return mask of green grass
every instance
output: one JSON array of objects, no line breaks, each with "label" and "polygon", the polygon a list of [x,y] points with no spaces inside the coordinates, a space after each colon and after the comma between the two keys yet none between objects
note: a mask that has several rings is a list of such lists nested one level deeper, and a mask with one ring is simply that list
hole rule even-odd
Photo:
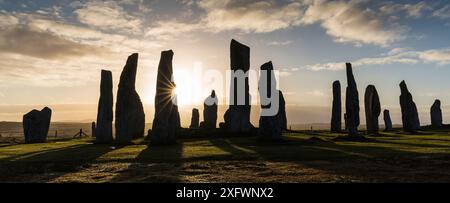
[{"label": "green grass", "polygon": [[[30,144],[0,145],[0,182],[443,182],[450,181],[450,137],[448,132],[425,132],[415,135],[410,135],[397,132],[383,133],[364,142],[335,142],[331,140],[339,135],[326,132],[285,133],[285,141],[277,143],[260,142],[254,137],[201,139],[181,139],[177,145],[160,147],[148,146],[146,142],[137,140],[134,145],[119,147],[111,145],[92,145],[90,139],[62,140],[39,144]],[[310,139],[315,137],[320,139]]]}]

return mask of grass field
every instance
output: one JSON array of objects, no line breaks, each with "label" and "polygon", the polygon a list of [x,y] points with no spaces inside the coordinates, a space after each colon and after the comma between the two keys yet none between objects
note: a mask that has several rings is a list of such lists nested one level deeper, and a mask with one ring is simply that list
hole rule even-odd
[{"label": "grass field", "polygon": [[91,138],[77,139],[53,139],[49,143],[37,144],[0,144],[0,182],[85,182],[89,183],[100,182],[450,182],[450,136],[448,132],[437,132],[427,131],[412,135],[399,132],[385,133],[362,142],[333,141],[337,134],[317,131],[285,134],[285,141],[278,143],[262,143],[255,137],[183,139],[177,145],[162,147],[148,146],[145,141],[139,140],[133,145],[122,147],[110,145],[93,145]]}]

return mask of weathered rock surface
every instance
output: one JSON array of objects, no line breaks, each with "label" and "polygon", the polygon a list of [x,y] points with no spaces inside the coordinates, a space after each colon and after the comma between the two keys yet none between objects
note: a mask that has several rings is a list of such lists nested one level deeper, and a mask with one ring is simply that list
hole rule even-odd
[{"label": "weathered rock surface", "polygon": [[349,63],[347,63],[346,66],[347,79],[346,98],[346,119],[348,134],[350,136],[358,136],[358,127],[360,123],[359,112],[360,108],[359,107],[359,96],[356,83],[354,77],[352,70],[352,65]]},{"label": "weathered rock surface", "polygon": [[441,104],[440,100],[436,99],[434,103],[433,104],[430,109],[431,125],[434,127],[440,127],[443,125],[442,120],[442,115]]},{"label": "weathered rock surface", "polygon": [[193,129],[199,128],[199,110],[195,108],[192,111],[192,116],[191,121],[190,128]]},{"label": "weathered rock surface", "polygon": [[48,134],[48,132],[51,120],[52,111],[50,108],[46,107],[41,110],[41,111],[37,110],[33,110],[23,116],[23,126],[25,139],[25,143],[35,143],[46,142]]},{"label": "weathered rock surface", "polygon": [[[282,92],[276,89],[276,85],[274,88],[272,85],[276,84],[273,68],[272,62],[268,62],[261,66],[260,91],[260,102],[268,98],[276,98],[278,103],[277,105],[271,102],[266,105],[261,104],[261,115],[259,121],[259,126],[258,133],[261,138],[267,140],[280,140],[282,137],[282,131],[287,128],[287,124],[285,108],[285,103],[284,98]],[[263,111],[266,110],[270,111],[271,108],[275,108],[277,107],[275,115],[263,115]],[[261,86],[264,84],[266,85],[266,90]],[[276,91],[276,93],[272,91]]]},{"label": "weathered rock surface", "polygon": [[161,52],[161,57],[158,68],[155,102],[155,116],[153,122],[152,132],[150,136],[151,143],[158,145],[172,144],[176,142],[176,137],[177,133],[181,126],[180,117],[176,100],[176,96],[174,92],[176,86],[173,80],[173,69],[172,62],[174,54],[175,53],[171,50]]},{"label": "weathered rock surface", "polygon": [[389,131],[392,130],[393,126],[392,125],[392,121],[391,119],[389,110],[384,110],[383,115],[385,126],[385,131]]},{"label": "weathered rock surface", "polygon": [[367,132],[369,133],[373,133],[377,134],[379,130],[379,123],[378,119],[381,113],[381,107],[379,97],[376,88],[372,85],[368,85],[365,91],[365,108],[366,124]]},{"label": "weathered rock surface", "polygon": [[[248,132],[255,128],[253,126],[250,122],[251,102],[249,91],[249,78],[245,77],[239,78],[235,77],[231,79],[231,91],[230,105],[224,116],[225,123],[221,126],[226,130],[232,132]],[[250,67],[250,48],[232,39],[230,47],[231,65],[232,72],[239,76],[239,72],[247,74]],[[244,93],[242,94],[238,94],[239,91]]]},{"label": "weathered rock surface", "polygon": [[138,59],[138,54],[132,54],[128,59],[126,64],[121,74],[117,96],[116,107],[116,117],[115,121],[116,133],[116,141],[119,143],[129,143],[134,139],[139,138],[144,136],[145,122],[145,116],[142,103],[140,98],[138,94],[135,89],[135,85],[137,69]]},{"label": "weathered rock surface", "polygon": [[217,117],[218,107],[218,99],[216,94],[214,90],[212,90],[212,92],[210,96],[205,99],[204,104],[203,116],[204,120],[201,125],[201,128],[208,129],[215,129],[217,124],[217,120],[218,116]]},{"label": "weathered rock surface", "polygon": [[400,104],[401,108],[402,118],[403,127],[404,131],[415,131],[419,129],[420,129],[420,122],[419,120],[417,108],[415,102],[414,102],[411,94],[408,89],[406,84],[403,80],[400,84],[401,93],[400,98]]},{"label": "weathered rock surface", "polygon": [[96,138],[96,143],[109,143],[113,141],[112,125],[113,119],[113,87],[112,72],[110,71],[102,70],[101,73],[100,96],[99,103],[98,102],[97,120],[95,129],[94,133]]},{"label": "weathered rock surface", "polygon": [[340,132],[342,129],[342,112],[341,93],[341,86],[339,81],[334,81],[333,84],[333,98],[332,109],[331,128],[331,132]]}]

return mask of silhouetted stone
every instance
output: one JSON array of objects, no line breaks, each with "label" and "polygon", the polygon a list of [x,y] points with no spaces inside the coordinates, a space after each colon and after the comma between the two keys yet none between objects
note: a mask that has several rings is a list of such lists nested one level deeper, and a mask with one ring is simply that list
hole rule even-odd
[{"label": "silhouetted stone", "polygon": [[201,125],[201,128],[208,129],[215,129],[217,124],[218,99],[214,90],[213,90],[210,96],[205,99],[204,104],[203,116],[204,120]]},{"label": "silhouetted stone", "polygon": [[440,100],[436,99],[434,103],[433,104],[430,109],[431,125],[434,127],[440,127],[443,125],[442,120],[442,115],[441,104]]},{"label": "silhouetted stone", "polygon": [[190,128],[193,129],[199,128],[199,110],[195,108],[192,111],[192,116],[191,121]]},{"label": "silhouetted stone", "polygon": [[414,131],[420,129],[420,123],[418,115],[418,113],[416,105],[413,100],[411,93],[409,92],[406,84],[403,80],[400,84],[401,93],[400,98],[400,104],[401,108],[402,118],[403,127],[404,131]]},{"label": "silhouetted stone", "polygon": [[[231,77],[231,92],[230,105],[224,116],[225,124],[224,122],[223,128],[231,132],[248,132],[255,128],[253,126],[250,122],[251,102],[249,91],[249,78],[245,77],[239,78],[245,81],[237,82],[239,81],[237,77]],[[232,72],[239,76],[239,73],[247,74],[250,67],[250,48],[232,39],[230,47],[231,65]],[[243,91],[243,94],[239,95],[237,91]]]},{"label": "silhouetted stone", "polygon": [[52,111],[50,108],[46,107],[41,110],[42,111],[34,110],[33,110],[23,116],[23,126],[25,139],[25,143],[35,143],[46,142],[48,134],[48,132],[51,120]]},{"label": "silhouetted stone", "polygon": [[[273,84],[276,84],[275,75],[273,71],[273,67],[272,62],[268,62],[261,66],[260,91],[260,101],[271,98],[278,97],[278,109],[276,109],[275,115],[263,115],[263,110],[269,110],[275,107],[274,103],[270,103],[266,105],[261,104],[261,115],[259,121],[259,126],[258,133],[260,137],[265,140],[280,140],[282,137],[282,131],[286,129],[287,125],[285,109],[285,103],[284,98],[280,90],[276,90],[276,87],[272,87]],[[266,90],[261,89],[264,82],[266,85]],[[277,91],[278,94],[273,93],[273,91]]]},{"label": "silhouetted stone", "polygon": [[359,96],[356,83],[353,74],[352,69],[352,65],[349,63],[347,63],[346,66],[347,79],[346,98],[346,118],[348,134],[350,136],[358,136],[358,127],[360,123],[359,114]]},{"label": "silhouetted stone", "polygon": [[178,111],[178,107],[176,103],[176,95],[174,94],[174,90],[176,86],[172,80],[173,72],[172,60],[173,60],[174,53],[172,50],[162,51],[158,69],[155,102],[155,116],[153,122],[152,132],[150,136],[151,143],[159,145],[172,144],[176,142],[176,135],[181,126],[180,123],[180,116]]},{"label": "silhouetted stone", "polygon": [[115,121],[116,131],[116,141],[119,143],[130,143],[134,139],[139,138],[144,136],[145,122],[145,116],[142,103],[138,94],[135,89],[135,83],[137,70],[138,58],[138,54],[132,54],[128,59],[126,64],[121,74],[117,96],[116,109],[116,117]]},{"label": "silhouetted stone", "polygon": [[91,131],[92,137],[96,137],[95,133],[96,129],[96,124],[97,123],[93,122],[91,124]]},{"label": "silhouetted stone", "polygon": [[393,128],[391,119],[389,110],[384,110],[383,115],[385,126],[385,131],[391,131],[392,129]]},{"label": "silhouetted stone", "polygon": [[102,70],[101,73],[100,96],[98,107],[96,127],[94,133],[96,138],[95,143],[109,143],[113,141],[112,125],[113,119],[113,84],[112,75],[111,71]]},{"label": "silhouetted stone", "polygon": [[284,96],[281,90],[279,92],[279,112],[278,116],[281,122],[282,131],[283,130],[287,130],[287,121],[286,108],[286,104]]},{"label": "silhouetted stone", "polygon": [[365,91],[365,106],[366,124],[367,132],[369,133],[373,133],[377,134],[379,130],[379,123],[378,119],[381,113],[381,107],[379,97],[376,88],[372,85],[368,85]]},{"label": "silhouetted stone", "polygon": [[348,124],[347,119],[347,115],[348,114],[344,113],[344,130],[347,131],[348,131]]},{"label": "silhouetted stone", "polygon": [[332,109],[331,128],[331,132],[340,132],[342,129],[342,113],[341,94],[341,89],[340,82],[338,81],[334,81],[333,84],[333,98]]}]

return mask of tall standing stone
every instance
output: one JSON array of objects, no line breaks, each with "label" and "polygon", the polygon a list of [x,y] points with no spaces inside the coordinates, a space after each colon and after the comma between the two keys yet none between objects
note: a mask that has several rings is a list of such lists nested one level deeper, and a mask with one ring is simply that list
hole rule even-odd
[{"label": "tall standing stone", "polygon": [[241,77],[231,77],[230,105],[224,116],[225,123],[224,124],[225,129],[231,132],[248,132],[254,128],[250,121],[251,106],[250,103],[251,100],[249,92],[249,78],[242,75],[248,76],[248,72],[250,67],[250,49],[249,47],[238,42],[233,39],[230,46],[231,68],[232,74],[237,75],[241,75]]},{"label": "tall standing stone", "polygon": [[91,124],[91,131],[92,137],[96,137],[95,134],[96,128],[96,124],[97,123],[93,122]]},{"label": "tall standing stone", "polygon": [[393,129],[393,127],[391,119],[389,110],[384,110],[383,115],[385,126],[385,131],[389,131]]},{"label": "tall standing stone", "polygon": [[52,111],[50,108],[46,107],[41,110],[41,111],[37,110],[33,110],[23,116],[23,127],[24,131],[25,143],[35,143],[46,142],[48,134],[48,132],[51,120]]},{"label": "tall standing stone", "polygon": [[431,125],[434,127],[440,127],[443,125],[442,120],[442,115],[441,104],[440,100],[436,99],[434,103],[433,104],[430,109]]},{"label": "tall standing stone", "polygon": [[172,50],[162,51],[158,69],[157,82],[156,86],[155,107],[155,114],[153,122],[152,132],[150,136],[151,143],[159,145],[172,144],[176,142],[176,135],[180,127],[180,116],[178,111],[178,107],[176,103],[176,95],[174,94],[174,90],[176,86],[173,80],[173,69],[172,62],[174,54]]},{"label": "tall standing stone", "polygon": [[420,129],[420,122],[419,120],[417,108],[415,102],[414,102],[411,94],[408,89],[406,84],[403,80],[400,84],[401,93],[400,98],[400,103],[402,115],[402,119],[403,127],[404,131],[410,131],[408,132],[414,131]]},{"label": "tall standing stone", "polygon": [[[280,140],[282,137],[282,131],[287,128],[287,123],[285,109],[285,103],[284,98],[282,92],[276,89],[276,87],[272,87],[272,85],[276,84],[275,75],[273,71],[273,67],[272,62],[268,62],[261,66],[261,72],[262,72],[260,80],[260,102],[266,99],[275,98],[279,104],[277,105],[271,102],[265,105],[261,104],[261,115],[259,121],[259,126],[258,133],[261,138],[267,140]],[[263,115],[263,111],[267,109],[270,113],[272,108],[277,108],[274,115]],[[262,89],[264,84],[266,86],[266,90]]]},{"label": "tall standing stone", "polygon": [[286,108],[286,104],[284,96],[281,90],[279,90],[279,112],[277,116],[278,116],[281,122],[282,131],[283,130],[287,130],[287,121]]},{"label": "tall standing stone", "polygon": [[359,96],[355,79],[352,70],[352,66],[350,63],[346,63],[347,82],[346,95],[346,116],[347,128],[349,136],[358,136],[358,127],[360,123],[359,114]]},{"label": "tall standing stone", "polygon": [[145,122],[145,116],[142,103],[138,94],[135,89],[135,85],[137,69],[138,59],[138,53],[130,55],[128,59],[124,68],[121,75],[119,85],[117,96],[116,107],[116,117],[115,121],[116,131],[116,141],[119,143],[129,143],[134,139],[139,138],[144,136]]},{"label": "tall standing stone", "polygon": [[368,85],[365,91],[365,108],[366,124],[367,132],[369,133],[373,133],[377,134],[379,130],[379,123],[378,119],[381,113],[381,107],[379,97],[376,88],[372,85]]},{"label": "tall standing stone", "polygon": [[348,131],[348,124],[347,119],[347,115],[348,114],[344,113],[344,127],[345,131]]},{"label": "tall standing stone", "polygon": [[334,81],[333,84],[333,98],[332,109],[331,128],[331,132],[340,132],[342,129],[342,113],[341,94],[341,89],[340,82],[338,81]]},{"label": "tall standing stone", "polygon": [[102,70],[101,73],[100,96],[99,103],[98,102],[97,120],[94,134],[96,138],[96,143],[109,143],[113,141],[112,125],[113,119],[113,87],[112,72],[110,71]]},{"label": "tall standing stone", "polygon": [[191,121],[190,128],[193,129],[199,128],[199,110],[195,108],[192,111],[192,116]]},{"label": "tall standing stone", "polygon": [[216,94],[214,90],[212,90],[211,95],[206,98],[204,102],[204,106],[203,115],[204,120],[201,125],[201,128],[208,129],[215,129],[217,125],[217,121],[218,103],[218,99]]}]

